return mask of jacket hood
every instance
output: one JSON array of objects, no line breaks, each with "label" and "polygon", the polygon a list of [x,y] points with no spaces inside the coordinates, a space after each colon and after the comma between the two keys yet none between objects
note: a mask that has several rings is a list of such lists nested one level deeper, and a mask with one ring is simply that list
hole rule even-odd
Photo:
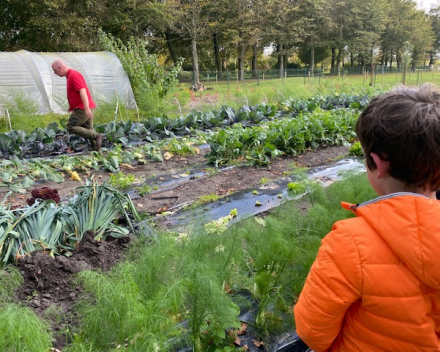
[{"label": "jacket hood", "polygon": [[434,289],[440,289],[440,201],[433,200],[421,195],[410,193],[396,193],[391,195],[383,196],[357,206],[348,207],[358,216],[363,217],[370,226],[380,235],[393,251],[408,267],[421,282]]}]

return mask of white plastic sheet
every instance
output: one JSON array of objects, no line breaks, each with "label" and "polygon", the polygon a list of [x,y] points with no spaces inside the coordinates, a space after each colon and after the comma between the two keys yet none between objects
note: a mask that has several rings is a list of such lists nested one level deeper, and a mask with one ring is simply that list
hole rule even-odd
[{"label": "white plastic sheet", "polygon": [[51,67],[52,62],[57,59],[62,59],[68,67],[77,70],[83,75],[91,93],[93,99],[98,106],[103,103],[110,103],[118,101],[120,106],[124,106],[128,109],[134,109],[136,104],[130,82],[119,60],[112,52],[80,52],[58,53],[39,53],[22,50],[15,52],[0,52],[0,110],[6,108],[16,97],[21,95],[37,104],[40,114],[52,112],[60,114],[66,114],[68,109],[66,90],[66,78],[55,75]]}]

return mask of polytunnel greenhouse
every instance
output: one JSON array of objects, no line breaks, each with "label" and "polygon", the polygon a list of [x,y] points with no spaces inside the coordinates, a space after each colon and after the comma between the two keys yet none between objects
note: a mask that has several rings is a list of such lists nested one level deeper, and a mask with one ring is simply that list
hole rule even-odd
[{"label": "polytunnel greenhouse", "polygon": [[32,102],[42,114],[52,112],[62,114],[67,113],[68,107],[66,92],[66,78],[55,75],[51,67],[52,62],[57,59],[62,59],[68,67],[79,71],[84,77],[96,104],[117,102],[129,109],[135,108],[136,104],[129,79],[116,55],[109,52],[77,52],[55,53],[39,53],[22,50],[15,52],[0,52],[0,111],[7,109],[19,98],[22,100]]}]

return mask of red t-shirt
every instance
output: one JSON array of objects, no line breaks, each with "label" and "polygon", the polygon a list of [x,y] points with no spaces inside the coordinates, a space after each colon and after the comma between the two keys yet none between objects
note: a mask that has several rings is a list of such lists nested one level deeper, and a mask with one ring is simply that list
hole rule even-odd
[{"label": "red t-shirt", "polygon": [[69,111],[73,111],[76,108],[84,109],[84,105],[81,99],[79,91],[80,89],[85,88],[87,93],[89,104],[90,109],[97,107],[93,100],[90,93],[86,83],[82,75],[77,70],[69,69],[66,75],[67,83],[67,97],[69,105]]}]

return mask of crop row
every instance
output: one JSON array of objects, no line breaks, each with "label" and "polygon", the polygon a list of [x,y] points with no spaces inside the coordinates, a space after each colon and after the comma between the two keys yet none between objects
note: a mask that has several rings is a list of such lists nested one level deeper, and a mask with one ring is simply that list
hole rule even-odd
[{"label": "crop row", "polygon": [[[290,98],[279,104],[262,104],[254,106],[246,105],[237,110],[224,106],[220,110],[205,112],[194,111],[185,116],[171,117],[166,116],[146,118],[140,121],[112,122],[95,126],[98,132],[105,134],[107,147],[117,143],[124,145],[136,142],[150,142],[169,137],[190,135],[197,131],[203,131],[230,126],[239,123],[244,127],[253,126],[261,123],[286,117],[294,118],[302,113],[320,110],[347,109],[362,110],[370,100],[370,96],[366,94],[361,96],[340,94],[332,96],[321,96],[317,95],[307,99],[294,99]],[[65,129],[60,127],[54,121],[45,128],[38,128],[29,135],[22,131],[14,131],[0,134],[0,152],[4,158],[10,158],[14,155],[23,158],[38,157],[42,156],[63,154],[68,144],[77,150],[84,140],[74,135],[69,135]]]},{"label": "crop row", "polygon": [[209,162],[217,166],[229,163],[233,160],[240,160],[246,163],[265,165],[269,164],[270,158],[285,154],[299,154],[309,149],[315,149],[320,146],[350,144],[355,137],[354,125],[358,116],[358,111],[341,109],[328,111],[316,110],[311,113],[301,113],[293,119],[284,119],[272,121],[250,128],[245,128],[241,125],[237,124],[230,128],[221,129],[217,133],[208,135],[207,141],[212,149],[207,157]]},{"label": "crop row", "polygon": [[358,115],[358,110],[342,109],[326,111],[318,108],[309,113],[300,113],[293,118],[289,117],[270,121],[253,126],[245,127],[238,122],[231,127],[220,128],[207,132],[197,132],[197,137],[187,138],[170,138],[136,146],[116,144],[107,153],[101,154],[94,152],[81,156],[62,155],[56,158],[37,158],[21,160],[15,155],[0,162],[0,186],[7,187],[16,192],[30,187],[38,180],[48,180],[56,182],[64,182],[64,173],[71,173],[75,171],[85,171],[102,169],[109,172],[119,172],[121,164],[145,164],[150,160],[162,162],[164,151],[179,154],[193,154],[197,152],[196,144],[207,142],[210,146],[210,152],[207,157],[208,163],[219,166],[237,162],[248,164],[268,165],[271,157],[292,154],[299,154],[308,149],[312,149],[325,145],[338,145],[351,143],[355,136],[353,127]]}]

